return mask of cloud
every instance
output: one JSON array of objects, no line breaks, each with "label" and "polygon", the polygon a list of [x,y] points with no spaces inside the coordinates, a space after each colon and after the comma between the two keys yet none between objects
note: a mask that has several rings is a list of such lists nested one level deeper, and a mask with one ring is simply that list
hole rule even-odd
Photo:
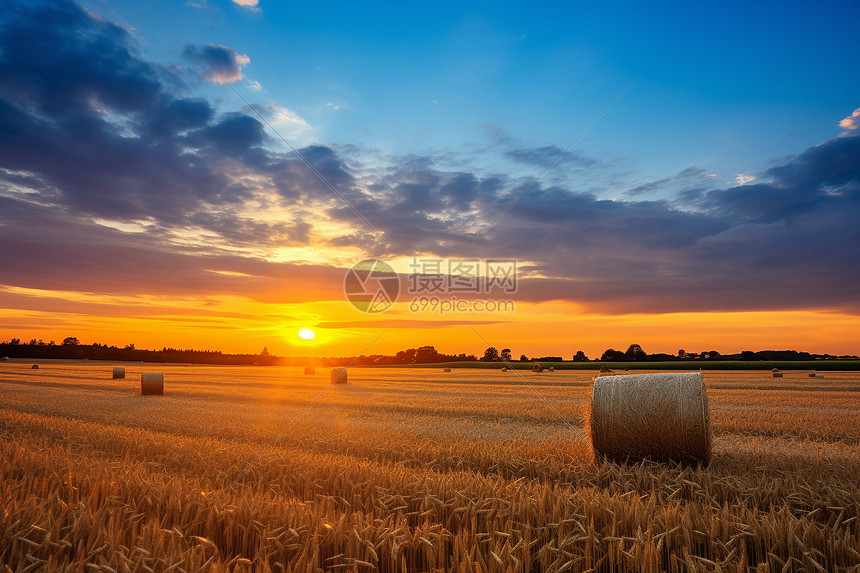
[{"label": "cloud", "polygon": [[253,80],[249,80],[248,83],[248,88],[252,90],[252,91],[259,92],[262,90],[262,86],[260,82]]},{"label": "cloud", "polygon": [[236,5],[241,6],[246,8],[257,9],[259,8],[259,0],[232,0]]},{"label": "cloud", "polygon": [[271,124],[282,133],[282,135],[294,137],[305,133],[311,130],[310,124],[295,112],[285,107],[275,104],[271,104],[263,108]]},{"label": "cloud", "polygon": [[747,174],[738,174],[735,179],[737,185],[741,186],[753,181],[757,178],[753,175]]},{"label": "cloud", "polygon": [[250,59],[247,55],[241,54],[229,47],[218,45],[210,44],[206,46],[187,45],[182,54],[189,60],[201,66],[203,75],[207,81],[220,84],[237,82],[242,79],[242,67],[249,63]]},{"label": "cloud", "polygon": [[[758,174],[757,182],[717,189],[710,174],[696,167],[633,187],[598,186],[594,189],[541,180],[494,226],[486,228],[533,178],[532,167],[558,154],[554,146],[522,145],[497,127],[485,126],[492,148],[506,160],[493,170],[444,151],[420,155],[382,156],[355,146],[308,146],[299,150],[307,161],[378,230],[375,234],[294,154],[278,152],[275,140],[251,111],[219,113],[210,101],[189,94],[178,73],[143,58],[128,31],[89,15],[73,2],[58,0],[45,5],[13,5],[0,29],[0,282],[18,287],[100,293],[190,295],[228,292],[273,301],[342,300],[343,268],[268,262],[258,257],[274,248],[318,247],[395,258],[425,253],[462,258],[515,258],[523,263],[518,301],[570,300],[594,311],[613,313],[767,309],[848,309],[859,312],[856,289],[860,276],[860,232],[860,137],[848,133],[805,150]],[[255,108],[285,129],[310,130],[308,123],[293,111],[275,104]],[[241,61],[210,69],[206,47],[190,49],[192,61],[215,73],[241,75]],[[607,170],[604,161],[572,153],[570,163],[586,177]],[[320,238],[318,220],[329,233]]]},{"label": "cloud", "polygon": [[839,126],[847,130],[854,130],[860,127],[860,108],[858,108],[849,116],[843,119],[839,122]]}]

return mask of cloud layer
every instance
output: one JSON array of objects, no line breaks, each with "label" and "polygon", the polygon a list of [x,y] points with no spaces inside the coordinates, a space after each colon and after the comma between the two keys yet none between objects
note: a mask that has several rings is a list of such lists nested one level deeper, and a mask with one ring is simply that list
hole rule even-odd
[{"label": "cloud layer", "polygon": [[[331,266],[262,256],[276,248],[319,249],[393,258],[426,254],[468,258],[513,257],[523,262],[518,300],[570,300],[607,313],[820,308],[859,311],[856,285],[860,279],[860,137],[845,134],[806,150],[761,173],[745,185],[717,189],[708,173],[695,165],[674,176],[631,189],[576,190],[550,183],[533,187],[497,224],[480,234],[531,180],[500,169],[491,172],[445,153],[387,157],[354,146],[309,146],[299,151],[374,228],[374,233],[295,156],[281,152],[251,109],[219,112],[213,103],[192,94],[193,77],[142,58],[126,30],[88,14],[75,3],[60,1],[47,4],[13,4],[0,18],[0,250],[0,284],[51,290],[150,294],[233,293],[285,301],[339,299],[343,272]],[[212,83],[238,82],[248,57],[229,47],[188,45],[183,54]],[[560,151],[552,146],[529,147],[506,142],[504,159],[538,171]],[[586,179],[607,167],[582,152],[569,156],[567,165]],[[258,105],[287,128],[305,130],[302,119],[285,108]],[[641,201],[657,188],[678,190],[674,200]]]}]

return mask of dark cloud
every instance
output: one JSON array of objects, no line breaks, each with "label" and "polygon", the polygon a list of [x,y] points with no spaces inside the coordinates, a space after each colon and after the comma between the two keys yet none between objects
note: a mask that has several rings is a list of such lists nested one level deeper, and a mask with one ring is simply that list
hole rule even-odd
[{"label": "dark cloud", "polygon": [[231,47],[211,44],[206,46],[187,45],[182,54],[191,62],[199,66],[204,77],[207,81],[220,84],[227,83],[233,83],[242,79],[242,67],[251,61],[247,56],[239,53]]}]

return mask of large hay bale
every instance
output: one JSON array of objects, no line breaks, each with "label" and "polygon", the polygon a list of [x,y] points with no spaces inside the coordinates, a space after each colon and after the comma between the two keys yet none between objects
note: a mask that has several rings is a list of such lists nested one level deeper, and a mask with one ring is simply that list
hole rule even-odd
[{"label": "large hay bale", "polygon": [[164,377],[163,373],[141,373],[141,386],[140,395],[163,395],[164,383]]},{"label": "large hay bale", "polygon": [[612,373],[612,370],[606,365],[602,365],[599,371],[601,373]]},{"label": "large hay bale", "polygon": [[654,373],[594,377],[590,423],[591,442],[598,458],[622,462],[647,458],[657,461],[677,461],[687,463],[709,463],[711,452],[711,435],[707,394],[701,372],[685,373]]},{"label": "large hay bale", "polygon": [[532,368],[532,371],[535,372],[539,372],[543,371],[543,368],[540,363],[535,363]]},{"label": "large hay bale", "polygon": [[783,372],[779,370],[776,369],[772,371],[772,377],[777,378],[782,378],[783,376]]},{"label": "large hay bale", "polygon": [[313,366],[308,366],[304,368],[304,374],[307,375],[314,375],[315,373],[315,367]]},{"label": "large hay bale", "polygon": [[332,384],[347,384],[348,379],[347,370],[348,369],[341,367],[331,369],[330,380]]},{"label": "large hay bale", "polygon": [[5,357],[0,358],[0,361],[5,362],[10,361],[10,358],[7,356],[3,356]]},{"label": "large hay bale", "polygon": [[31,367],[31,369],[39,369],[39,365],[37,364],[33,364]]},{"label": "large hay bale", "polygon": [[112,378],[115,379],[124,379],[125,377],[125,369],[122,367],[114,367],[112,370]]},{"label": "large hay bale", "polygon": [[448,373],[452,372],[452,369],[450,368],[445,368],[444,367],[443,372]]},{"label": "large hay bale", "polygon": [[812,378],[816,377],[816,373],[814,372],[810,372],[809,375],[809,377],[814,377]]}]

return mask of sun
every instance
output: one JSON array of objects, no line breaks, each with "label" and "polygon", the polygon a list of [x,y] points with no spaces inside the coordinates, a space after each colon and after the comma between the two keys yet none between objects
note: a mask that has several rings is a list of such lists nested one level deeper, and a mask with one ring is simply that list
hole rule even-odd
[{"label": "sun", "polygon": [[305,327],[301,327],[298,332],[298,336],[302,339],[307,340],[313,340],[316,335],[314,331]]}]

